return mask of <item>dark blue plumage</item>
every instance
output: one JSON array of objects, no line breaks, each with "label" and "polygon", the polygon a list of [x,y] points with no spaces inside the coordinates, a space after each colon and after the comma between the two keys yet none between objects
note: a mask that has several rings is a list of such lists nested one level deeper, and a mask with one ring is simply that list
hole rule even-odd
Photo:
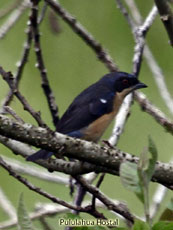
[{"label": "dark blue plumage", "polygon": [[[117,113],[125,96],[132,91],[136,89],[146,87],[146,85],[140,82],[134,75],[122,72],[116,72],[105,75],[97,82],[90,86],[79,94],[74,100],[57,124],[56,131],[70,136],[96,142],[98,141],[105,130]],[[41,150],[36,153],[28,157],[27,160],[32,161],[39,159],[46,159],[50,157],[53,153],[48,152],[44,150]]]}]

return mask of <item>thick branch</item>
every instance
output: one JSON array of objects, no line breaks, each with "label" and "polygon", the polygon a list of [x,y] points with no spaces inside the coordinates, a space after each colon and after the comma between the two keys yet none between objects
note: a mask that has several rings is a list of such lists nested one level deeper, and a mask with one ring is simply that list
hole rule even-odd
[{"label": "thick branch", "polygon": [[[39,127],[38,128],[29,124],[24,124],[24,125],[14,121],[6,116],[0,115],[0,134],[19,141],[24,142],[43,149],[54,152],[61,155],[63,154],[69,157],[81,160],[81,161],[86,162],[107,168],[107,171],[112,170],[118,173],[120,164],[126,160],[137,163],[139,158],[132,156],[129,154],[116,149],[109,149],[105,147],[104,148],[96,144],[82,140],[78,139],[71,138],[62,134],[58,133],[53,133],[46,129]],[[172,189],[173,183],[173,168],[171,164],[161,163],[157,162],[155,172],[153,176],[152,181],[160,183]],[[54,169],[57,165],[52,164],[54,165]],[[73,174],[73,171],[70,173]]]},{"label": "thick branch", "polygon": [[[114,175],[118,175],[118,172],[114,170],[111,170],[105,167],[99,166],[85,162],[75,161],[76,162],[71,161],[67,161],[60,159],[55,159],[51,158],[48,160],[37,160],[36,163],[43,167],[47,169],[51,172],[56,171],[71,175],[75,174],[83,174],[95,171],[98,172],[105,172],[110,173]],[[19,155],[20,155],[25,158],[35,152],[32,148],[25,144],[21,142],[10,139],[11,138],[4,137],[0,135],[0,143],[4,144],[4,145],[12,151],[13,151],[14,154]]]}]

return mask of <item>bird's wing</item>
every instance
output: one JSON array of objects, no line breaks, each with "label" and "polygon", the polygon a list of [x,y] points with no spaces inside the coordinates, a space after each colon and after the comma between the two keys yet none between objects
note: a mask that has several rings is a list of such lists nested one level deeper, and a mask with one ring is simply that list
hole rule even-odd
[{"label": "bird's wing", "polygon": [[114,93],[104,89],[104,91],[97,90],[89,94],[87,91],[84,93],[79,95],[73,102],[69,107],[60,120],[57,126],[57,131],[66,134],[68,134],[72,132],[81,130],[82,128],[86,127],[101,116],[112,111],[114,95]]}]

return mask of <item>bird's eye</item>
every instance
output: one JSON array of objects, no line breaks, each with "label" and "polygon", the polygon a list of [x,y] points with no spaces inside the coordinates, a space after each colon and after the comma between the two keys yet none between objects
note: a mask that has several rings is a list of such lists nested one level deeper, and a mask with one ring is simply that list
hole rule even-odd
[{"label": "bird's eye", "polygon": [[125,86],[126,85],[128,84],[128,80],[127,79],[123,79],[122,82]]}]

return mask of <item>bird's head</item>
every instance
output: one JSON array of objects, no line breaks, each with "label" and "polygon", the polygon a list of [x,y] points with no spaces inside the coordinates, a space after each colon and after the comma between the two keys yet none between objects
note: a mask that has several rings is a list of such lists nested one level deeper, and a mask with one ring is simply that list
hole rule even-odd
[{"label": "bird's head", "polygon": [[141,88],[145,88],[148,86],[138,80],[135,75],[123,72],[114,72],[109,74],[108,74],[103,77],[102,79],[107,85],[107,86],[111,88],[114,92],[122,94],[122,96],[125,96],[131,92],[137,89]]}]

